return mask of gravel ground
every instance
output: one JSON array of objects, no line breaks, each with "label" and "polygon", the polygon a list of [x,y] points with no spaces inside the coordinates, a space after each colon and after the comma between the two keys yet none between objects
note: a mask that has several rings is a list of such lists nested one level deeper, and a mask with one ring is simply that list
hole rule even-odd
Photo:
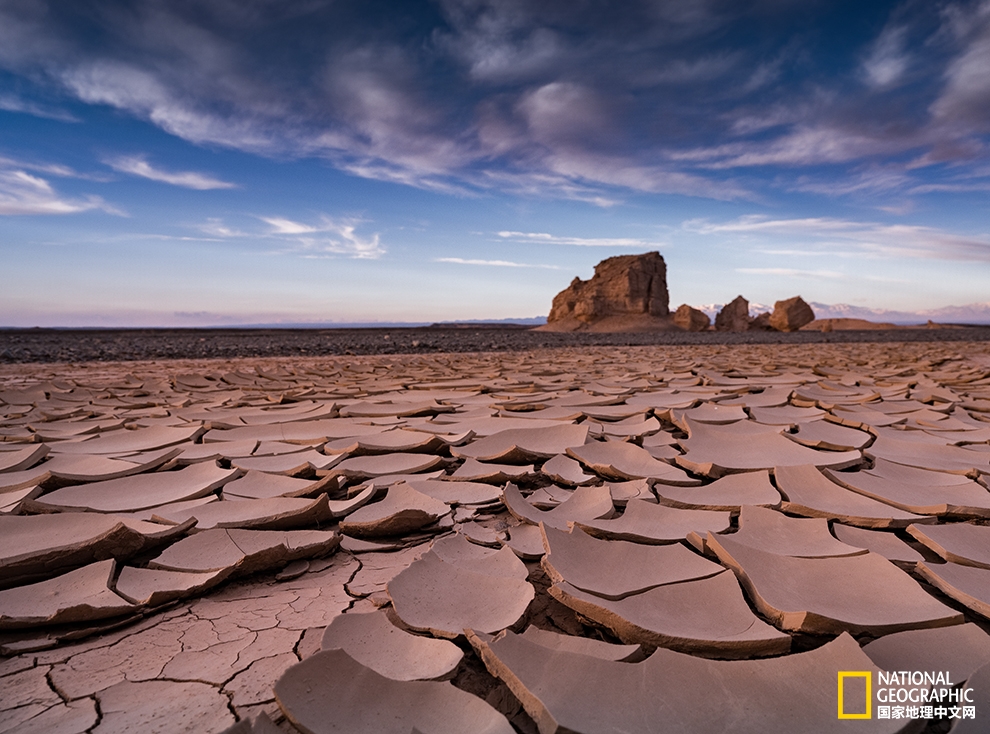
[{"label": "gravel ground", "polygon": [[35,363],[255,357],[322,356],[349,354],[389,354],[510,351],[560,347],[749,344],[861,343],[990,341],[990,326],[950,328],[787,333],[771,332],[636,333],[626,334],[549,333],[517,328],[474,328],[250,329],[0,329],[0,363]]}]

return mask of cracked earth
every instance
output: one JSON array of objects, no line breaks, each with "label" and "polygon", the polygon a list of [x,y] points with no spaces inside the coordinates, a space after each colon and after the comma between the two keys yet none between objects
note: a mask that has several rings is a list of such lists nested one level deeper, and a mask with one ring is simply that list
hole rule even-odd
[{"label": "cracked earth", "polygon": [[[382,732],[835,731],[835,670],[940,669],[977,690],[986,717],[990,708],[990,343],[914,343],[587,348],[479,354],[23,365],[3,366],[0,379],[0,732]],[[976,721],[946,715],[862,723],[863,731],[982,731]],[[715,678],[721,681],[716,702],[691,699]]]}]

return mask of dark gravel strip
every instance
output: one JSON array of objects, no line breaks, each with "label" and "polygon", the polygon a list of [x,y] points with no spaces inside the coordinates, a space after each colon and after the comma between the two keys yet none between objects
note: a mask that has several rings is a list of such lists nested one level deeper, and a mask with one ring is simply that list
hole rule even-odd
[{"label": "dark gravel strip", "polygon": [[581,333],[548,333],[516,328],[436,328],[282,329],[0,329],[0,363],[30,363],[157,360],[162,359],[206,359],[420,353],[509,351],[567,347],[602,346],[859,343],[990,341],[990,326],[974,327],[822,332],[752,332],[740,333],[706,332],[699,333],[671,332],[607,334]]}]

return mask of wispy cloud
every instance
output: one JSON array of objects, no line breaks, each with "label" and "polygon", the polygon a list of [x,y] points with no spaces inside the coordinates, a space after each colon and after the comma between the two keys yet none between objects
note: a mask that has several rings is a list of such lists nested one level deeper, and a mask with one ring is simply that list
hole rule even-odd
[{"label": "wispy cloud", "polygon": [[273,252],[294,254],[308,258],[336,257],[341,256],[357,259],[378,259],[387,252],[378,233],[366,235],[358,231],[367,221],[355,218],[335,218],[324,215],[314,223],[305,223],[278,216],[259,216],[254,218],[266,224],[267,228],[238,228],[227,225],[221,218],[211,218],[196,227],[204,233],[217,239],[265,242],[273,245]]},{"label": "wispy cloud", "polygon": [[776,248],[757,248],[753,251],[763,254],[790,257],[817,257],[840,258],[862,258],[864,254],[860,251],[835,249],[835,247],[826,245],[818,249]]},{"label": "wispy cloud", "polygon": [[78,171],[67,165],[35,160],[11,158],[0,156],[0,170],[17,169],[55,177],[77,179],[98,182],[106,182],[112,179],[106,175],[82,172]]},{"label": "wispy cloud", "polygon": [[815,247],[835,248],[837,242],[841,247],[871,257],[899,258],[903,257],[990,263],[990,236],[954,233],[933,227],[916,225],[892,225],[824,217],[788,219],[775,219],[758,215],[750,215],[729,222],[715,223],[705,220],[687,220],[682,225],[686,231],[711,235],[729,233],[736,235],[799,238]]},{"label": "wispy cloud", "polygon": [[877,87],[888,87],[898,82],[904,74],[908,66],[909,58],[905,51],[905,45],[907,29],[903,26],[890,26],[885,28],[874,44],[868,56],[863,62],[863,70],[868,82]]},{"label": "wispy cloud", "polygon": [[780,268],[772,267],[770,268],[737,268],[736,272],[747,274],[805,278],[822,279],[838,279],[846,277],[843,273],[825,270],[805,270],[786,268]]},{"label": "wispy cloud", "polygon": [[76,123],[80,122],[79,118],[63,110],[34,102],[9,94],[0,94],[0,110],[28,114],[36,117],[64,122]]},{"label": "wispy cloud", "polygon": [[766,140],[751,140],[671,151],[667,154],[671,160],[694,164],[702,168],[714,170],[779,166],[790,167],[812,166],[827,163],[843,163],[866,160],[879,156],[898,154],[923,144],[925,140],[919,135],[891,135],[889,131],[850,127],[827,122],[814,122],[808,121],[785,130]]},{"label": "wispy cloud", "polygon": [[[357,220],[338,220],[324,219],[318,234],[310,235],[300,235],[295,238],[296,250],[306,257],[321,257],[341,255],[357,259],[377,259],[383,256],[386,251],[380,240],[380,235],[376,233],[366,236],[361,235],[356,231],[361,222]],[[292,242],[291,237],[286,240]]]},{"label": "wispy cloud", "polygon": [[[43,14],[9,3],[0,7],[0,67],[48,100],[53,90],[86,104],[109,106],[189,141],[282,158],[319,157],[354,175],[459,195],[498,190],[576,199],[607,207],[630,191],[755,202],[766,190],[793,189],[796,178],[822,176],[803,190],[848,195],[864,190],[925,195],[932,180],[856,181],[863,165],[938,152],[931,160],[966,167],[985,157],[986,105],[990,97],[990,5],[984,1],[957,3],[890,3],[889,22],[878,36],[862,23],[850,23],[842,43],[803,30],[828,11],[829,4],[657,0],[634,3],[617,15],[603,3],[522,3],[514,1],[439,0],[420,15],[387,15],[331,2],[238,4],[223,0],[201,0],[199,4],[139,3],[131,9],[108,4],[83,31],[67,3],[48,3]],[[231,187],[208,173],[162,170],[141,158],[122,161],[119,171],[197,190]],[[2,95],[0,109],[59,116],[36,100]],[[285,51],[274,58],[263,51],[275,46]],[[761,27],[758,43],[747,29]]]},{"label": "wispy cloud", "polygon": [[243,231],[227,226],[221,218],[211,218],[199,225],[198,229],[212,238],[217,238],[221,239],[228,238],[241,238],[251,236]]},{"label": "wispy cloud", "polygon": [[129,239],[140,239],[166,241],[191,242],[224,242],[224,237],[207,237],[189,236],[169,235],[157,233],[128,233],[124,235],[117,236]]},{"label": "wispy cloud", "polygon": [[662,247],[663,243],[634,238],[586,238],[559,236],[546,233],[542,233],[507,231],[501,231],[497,233],[498,237],[508,240],[525,243],[591,247],[655,248]]},{"label": "wispy cloud", "polygon": [[499,267],[520,268],[532,268],[559,270],[562,268],[553,265],[520,263],[510,261],[500,260],[468,259],[454,257],[444,257],[440,258],[435,258],[434,262],[458,264],[463,265]]},{"label": "wispy cloud", "polygon": [[152,166],[143,156],[128,156],[109,159],[105,163],[117,171],[168,184],[196,190],[207,190],[236,188],[236,184],[226,182],[203,173],[191,171],[168,171]]},{"label": "wispy cloud", "polygon": [[718,223],[703,219],[686,220],[682,225],[685,230],[706,234],[725,232],[739,233],[744,232],[819,233],[824,230],[835,231],[862,229],[864,225],[858,222],[832,218],[819,217],[795,219],[772,219],[763,215],[746,215],[735,220]]},{"label": "wispy cloud", "polygon": [[279,235],[294,235],[309,234],[321,231],[319,227],[305,224],[279,217],[260,217],[260,219],[271,226],[270,234]]},{"label": "wispy cloud", "polygon": [[[51,69],[53,76],[82,102],[108,105],[150,122],[173,135],[197,144],[210,143],[252,152],[273,153],[282,149],[278,139],[259,124],[254,112],[263,105],[247,98],[258,90],[242,73],[230,68],[228,55],[209,34],[197,33],[184,22],[176,24],[176,18],[167,18],[160,14],[152,14],[142,19],[150,25],[140,30],[143,35],[156,33],[151,26],[157,21],[186,26],[172,41],[179,43],[188,35],[201,36],[196,40],[203,45],[192,52],[179,53],[146,68],[138,62],[126,63],[97,53],[77,62]],[[237,111],[225,114],[214,108],[222,99]],[[226,77],[227,89],[218,88],[218,77]],[[122,27],[129,22],[119,17]]]},{"label": "wispy cloud", "polygon": [[378,232],[365,237],[357,232],[358,227],[367,222],[363,220],[350,218],[341,219],[324,216],[315,224],[307,224],[280,217],[261,218],[272,227],[269,234],[291,244],[293,249],[309,257],[335,255],[343,255],[359,259],[378,259],[387,252],[382,244]]},{"label": "wispy cloud", "polygon": [[851,171],[846,175],[838,179],[834,177],[824,177],[801,176],[789,187],[793,190],[833,196],[844,196],[852,194],[869,193],[873,194],[902,191],[914,193],[913,187],[919,179],[909,176],[901,165],[884,167],[872,166],[857,172]]},{"label": "wispy cloud", "polygon": [[110,205],[98,196],[72,197],[60,194],[45,178],[29,173],[23,169],[6,167],[0,162],[0,215],[60,215],[73,214],[93,210],[102,210],[110,214],[123,215],[122,211]]},{"label": "wispy cloud", "polygon": [[936,193],[955,193],[978,192],[986,192],[990,191],[990,181],[985,182],[961,183],[942,183],[922,184],[913,187],[907,192],[913,194]]},{"label": "wispy cloud", "polygon": [[945,85],[938,99],[932,103],[930,110],[939,123],[944,135],[956,130],[968,130],[975,126],[977,132],[985,134],[988,130],[987,105],[990,100],[990,76],[986,73],[990,65],[990,3],[984,0],[969,7],[948,7],[946,14],[950,27],[962,44],[962,51],[949,63],[944,73]]}]

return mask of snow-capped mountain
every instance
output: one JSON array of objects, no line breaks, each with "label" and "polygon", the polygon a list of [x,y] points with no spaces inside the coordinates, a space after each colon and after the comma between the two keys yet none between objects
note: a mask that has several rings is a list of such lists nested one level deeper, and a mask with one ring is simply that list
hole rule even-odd
[{"label": "snow-capped mountain", "polygon": [[[761,313],[773,310],[773,306],[750,301],[749,306],[749,313],[751,317],[755,316]],[[696,307],[700,310],[704,312],[714,321],[715,316],[722,308],[725,304],[704,304]],[[810,305],[814,308],[813,304]]]},{"label": "snow-capped mountain", "polygon": [[913,311],[903,311],[865,308],[845,304],[829,305],[814,302],[810,304],[817,318],[846,318],[863,319],[876,322],[886,322],[898,324],[923,324],[930,320],[937,323],[978,324],[990,324],[990,302],[969,304],[961,306],[949,306],[937,309]]}]

